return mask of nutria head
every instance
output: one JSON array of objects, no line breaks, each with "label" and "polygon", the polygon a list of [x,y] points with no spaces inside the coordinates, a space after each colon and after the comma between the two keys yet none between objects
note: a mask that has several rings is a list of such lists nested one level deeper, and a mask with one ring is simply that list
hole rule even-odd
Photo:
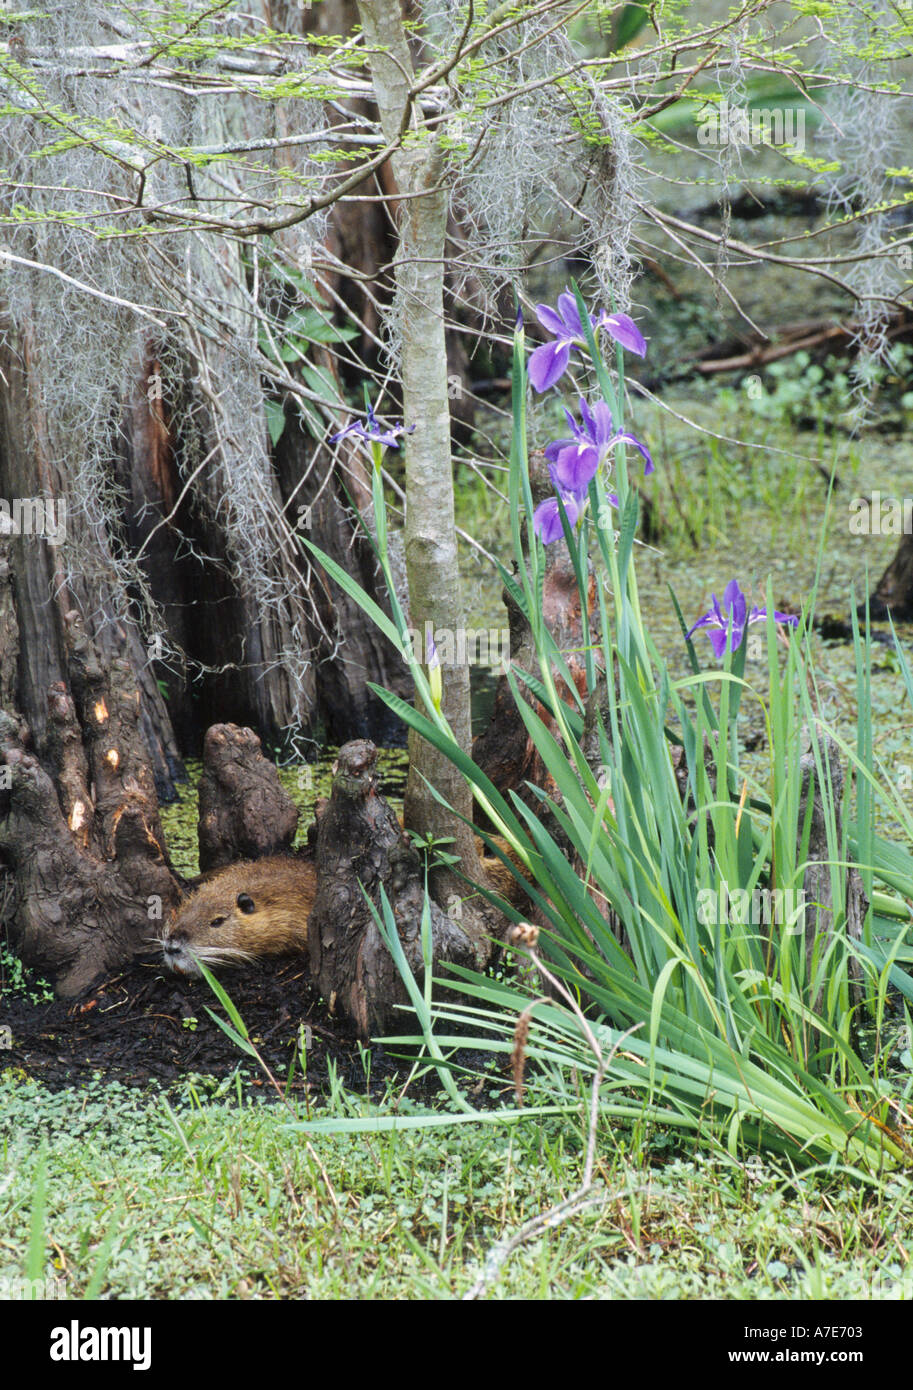
[{"label": "nutria head", "polygon": [[182,904],[173,920],[166,926],[162,942],[165,965],[177,974],[199,976],[198,959],[211,968],[239,964],[264,956],[303,950],[307,948],[307,922],[315,897],[316,873],[314,864],[307,860],[279,856],[233,864],[207,880]]}]

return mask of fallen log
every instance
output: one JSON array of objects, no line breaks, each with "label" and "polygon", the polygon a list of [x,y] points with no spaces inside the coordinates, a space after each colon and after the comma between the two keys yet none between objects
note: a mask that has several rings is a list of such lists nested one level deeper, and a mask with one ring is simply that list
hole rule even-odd
[{"label": "fallen log", "polygon": [[[807,320],[799,324],[782,326],[776,333],[776,339],[771,342],[771,335],[740,335],[739,344],[748,343],[740,352],[730,351],[719,357],[720,345],[713,345],[694,358],[694,369],[703,376],[732,371],[747,371],[764,366],[804,350],[814,350],[854,342],[863,330],[863,324],[854,320],[841,324],[834,324],[825,320]],[[902,311],[894,316],[886,335],[892,340],[913,336],[913,315]]]}]

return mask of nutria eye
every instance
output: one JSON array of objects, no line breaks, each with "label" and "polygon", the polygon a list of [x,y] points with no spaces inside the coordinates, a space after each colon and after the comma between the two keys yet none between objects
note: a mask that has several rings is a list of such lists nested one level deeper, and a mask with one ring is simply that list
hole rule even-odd
[{"label": "nutria eye", "polygon": [[256,910],[254,901],[250,896],[245,893],[240,893],[237,898],[237,906],[244,914],[251,914]]},{"label": "nutria eye", "polygon": [[210,927],[216,927],[221,926],[226,920],[225,914],[214,917],[210,922]]}]

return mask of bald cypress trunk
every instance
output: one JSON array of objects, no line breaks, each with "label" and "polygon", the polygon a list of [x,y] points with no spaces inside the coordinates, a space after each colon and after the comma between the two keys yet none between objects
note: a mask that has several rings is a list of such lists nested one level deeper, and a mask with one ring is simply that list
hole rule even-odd
[{"label": "bald cypress trunk", "polygon": [[[402,375],[405,421],[415,429],[405,437],[406,491],[405,553],[411,624],[423,637],[427,628],[449,631],[455,659],[451,664],[443,660],[443,712],[461,746],[468,751],[471,743],[469,670],[456,653],[465,624],[456,542],[444,306],[445,252],[448,207],[441,150],[435,136],[431,135],[394,154],[391,161],[397,190],[403,196],[398,208],[400,244],[395,265],[402,335]],[[478,871],[469,827],[445,812],[428,791],[426,778],[464,818],[471,819],[472,799],[468,786],[455,767],[415,734],[410,734],[410,772],[403,811],[408,826],[441,837],[452,837],[466,871]],[[372,77],[384,134],[389,141],[412,124],[409,91],[413,70],[399,0],[360,0],[359,8],[371,58]]]},{"label": "bald cypress trunk", "polygon": [[[156,792],[180,766],[164,701],[152,678],[142,637],[131,623],[117,617],[113,596],[99,577],[111,563],[110,537],[65,510],[66,485],[58,462],[79,446],[65,420],[44,417],[30,375],[39,369],[39,349],[26,333],[8,335],[0,360],[0,494],[11,510],[14,526],[0,543],[0,605],[3,621],[0,654],[0,863],[8,871],[0,924],[25,961],[52,976],[62,994],[77,994],[103,971],[119,967],[137,951],[149,950],[180,894],[166,855]],[[78,542],[94,573],[93,582],[67,562],[67,548]],[[32,503],[17,522],[16,504]]]}]

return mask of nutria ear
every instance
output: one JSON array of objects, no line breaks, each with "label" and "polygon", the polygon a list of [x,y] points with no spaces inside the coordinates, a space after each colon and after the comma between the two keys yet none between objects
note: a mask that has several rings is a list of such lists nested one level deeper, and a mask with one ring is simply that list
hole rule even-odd
[{"label": "nutria ear", "polygon": [[242,892],[238,895],[236,900],[238,908],[245,914],[250,914],[256,911],[255,903],[252,898],[247,894]]}]

